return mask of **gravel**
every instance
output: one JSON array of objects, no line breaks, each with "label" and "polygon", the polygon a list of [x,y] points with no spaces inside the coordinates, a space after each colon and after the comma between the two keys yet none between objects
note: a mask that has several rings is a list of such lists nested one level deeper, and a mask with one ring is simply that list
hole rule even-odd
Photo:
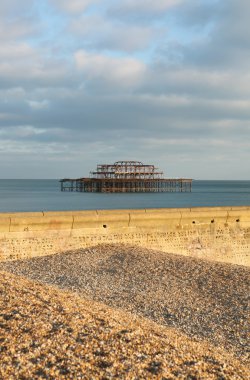
[{"label": "gravel", "polygon": [[8,380],[65,379],[132,379],[155,379],[168,380],[172,379],[199,380],[207,379],[226,380],[247,379],[248,374],[247,369],[235,359],[222,350],[218,350],[206,343],[194,342],[179,332],[169,328],[165,328],[147,320],[91,301],[85,300],[70,292],[58,290],[54,287],[41,284],[4,272],[0,272],[0,379]]},{"label": "gravel", "polygon": [[160,325],[174,328],[184,333],[194,341],[208,340],[214,346],[220,347],[241,360],[246,365],[249,361],[249,311],[250,269],[243,266],[214,262],[155,251],[133,246],[119,245],[100,245],[95,247],[43,257],[38,257],[30,259],[1,263],[0,269],[66,290],[76,292],[83,298],[104,303],[114,308],[118,308],[149,319]]}]

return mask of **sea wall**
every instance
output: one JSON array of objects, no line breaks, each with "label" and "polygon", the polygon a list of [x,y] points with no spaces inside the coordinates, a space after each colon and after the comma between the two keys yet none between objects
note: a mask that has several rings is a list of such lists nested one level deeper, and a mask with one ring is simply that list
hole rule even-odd
[{"label": "sea wall", "polygon": [[0,260],[12,260],[57,253],[63,251],[79,249],[105,243],[120,243],[137,245],[183,255],[250,266],[250,206],[245,207],[220,207],[168,209],[116,210],[48,212],[22,213],[0,213]]}]

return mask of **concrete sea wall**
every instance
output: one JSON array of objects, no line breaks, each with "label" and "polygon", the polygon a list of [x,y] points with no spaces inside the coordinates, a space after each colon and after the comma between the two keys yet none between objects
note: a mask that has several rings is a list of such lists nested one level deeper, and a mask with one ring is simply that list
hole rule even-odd
[{"label": "concrete sea wall", "polygon": [[245,207],[220,207],[198,208],[168,209],[118,210],[47,212],[23,213],[0,213],[0,260],[11,260],[51,254],[64,251],[88,247],[104,243],[120,243],[137,245],[183,255],[249,266],[250,262],[250,206]]}]

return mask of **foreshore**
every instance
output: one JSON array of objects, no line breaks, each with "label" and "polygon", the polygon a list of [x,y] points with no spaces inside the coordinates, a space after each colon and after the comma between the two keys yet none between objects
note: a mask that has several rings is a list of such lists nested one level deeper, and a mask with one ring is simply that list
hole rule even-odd
[{"label": "foreshore", "polygon": [[24,260],[1,263],[0,270],[6,271],[1,276],[2,311],[0,324],[2,352],[0,370],[3,378],[14,379],[17,374],[33,378],[73,378],[106,378],[143,379],[147,378],[168,379],[247,379],[248,359],[247,353],[249,327],[248,322],[249,268],[238,265],[211,262],[127,245],[100,245],[95,247]]}]

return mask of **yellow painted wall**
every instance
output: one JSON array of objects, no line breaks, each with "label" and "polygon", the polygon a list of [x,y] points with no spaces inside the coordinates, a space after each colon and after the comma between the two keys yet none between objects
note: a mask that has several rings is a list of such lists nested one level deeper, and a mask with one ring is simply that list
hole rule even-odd
[{"label": "yellow painted wall", "polygon": [[20,213],[0,213],[0,260],[8,260],[47,255],[63,251],[78,249],[105,243],[120,243],[137,245],[183,255],[243,265],[250,265],[250,206],[245,207],[219,207],[199,208],[163,209],[121,210],[75,211]]}]

